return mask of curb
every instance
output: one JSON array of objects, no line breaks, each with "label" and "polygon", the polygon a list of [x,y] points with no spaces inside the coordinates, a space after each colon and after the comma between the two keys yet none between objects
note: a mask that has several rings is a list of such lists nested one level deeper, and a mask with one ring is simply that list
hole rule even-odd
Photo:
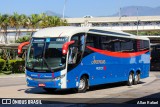
[{"label": "curb", "polygon": [[0,76],[0,78],[16,78],[19,77],[17,78],[21,77],[25,77],[25,74],[12,74],[8,75],[4,75]]}]

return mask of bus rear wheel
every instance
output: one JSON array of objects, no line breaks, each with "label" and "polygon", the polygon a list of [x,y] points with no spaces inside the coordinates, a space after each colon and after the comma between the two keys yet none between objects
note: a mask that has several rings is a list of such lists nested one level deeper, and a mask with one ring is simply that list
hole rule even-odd
[{"label": "bus rear wheel", "polygon": [[77,87],[76,92],[81,93],[85,93],[88,87],[88,78],[86,76],[82,76],[80,80],[78,88]]},{"label": "bus rear wheel", "polygon": [[134,78],[134,80],[133,84],[136,85],[140,82],[140,73],[137,72]]},{"label": "bus rear wheel", "polygon": [[52,93],[57,89],[55,88],[43,88],[46,92],[51,93]]},{"label": "bus rear wheel", "polygon": [[129,75],[127,83],[128,86],[132,86],[134,79],[134,78],[132,71]]}]

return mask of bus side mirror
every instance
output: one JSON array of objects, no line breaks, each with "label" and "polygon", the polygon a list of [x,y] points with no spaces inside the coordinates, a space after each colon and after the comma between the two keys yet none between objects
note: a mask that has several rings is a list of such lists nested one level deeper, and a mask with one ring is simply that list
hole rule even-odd
[{"label": "bus side mirror", "polygon": [[25,42],[21,43],[18,47],[18,56],[21,57],[22,55],[22,48],[27,45],[31,43],[29,42]]},{"label": "bus side mirror", "polygon": [[71,42],[67,42],[63,44],[62,50],[62,54],[65,55],[66,55],[68,51],[68,47],[72,44],[76,42],[74,41],[69,41]]}]

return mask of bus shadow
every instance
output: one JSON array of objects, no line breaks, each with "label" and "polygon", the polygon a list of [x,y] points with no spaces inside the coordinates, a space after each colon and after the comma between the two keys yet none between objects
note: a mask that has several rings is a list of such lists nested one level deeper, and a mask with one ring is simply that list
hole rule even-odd
[{"label": "bus shadow", "polygon": [[149,71],[152,72],[160,72],[160,70],[151,70],[153,71]]},{"label": "bus shadow", "polygon": [[52,92],[48,92],[46,91],[42,88],[36,87],[38,88],[29,88],[25,90],[25,93],[32,94],[39,94],[52,95],[52,94],[55,95],[61,95],[74,94],[75,92],[71,89],[62,89],[60,90],[58,89]]},{"label": "bus shadow", "polygon": [[[77,93],[72,89],[63,89],[59,90],[59,89],[52,92],[47,92],[42,88],[36,87],[38,88],[29,88],[25,90],[25,93],[34,94],[43,94],[48,95],[46,94],[51,95],[53,94],[54,95],[62,95],[73,94]],[[86,93],[89,92],[99,90],[108,89],[116,87],[122,87],[126,86],[129,88],[132,88],[132,86],[127,86],[126,83],[124,82],[117,82],[119,83],[114,83],[104,84],[100,85],[92,86],[88,89]],[[142,81],[138,84],[143,84],[146,82],[142,82]],[[133,86],[134,88],[134,85]]]},{"label": "bus shadow", "polygon": [[[143,102],[147,104],[149,104],[153,103],[151,104],[155,103],[157,106],[157,102],[159,104],[160,98],[160,92],[156,93],[146,96],[139,98],[135,99],[131,99],[131,100],[124,102],[127,104],[137,104],[137,102],[140,102],[138,103]],[[153,105],[152,104],[152,106],[153,106]],[[158,105],[158,106],[159,106],[159,105]]]},{"label": "bus shadow", "polygon": [[[115,83],[111,83],[99,85],[94,86],[90,87],[91,88],[87,91],[94,91],[98,90],[107,89],[119,87],[125,87],[123,86],[130,88],[132,88],[132,86],[127,86],[126,82],[119,82]],[[140,84],[144,84],[145,82],[140,81],[139,85]],[[133,86],[134,88],[134,85]]]}]

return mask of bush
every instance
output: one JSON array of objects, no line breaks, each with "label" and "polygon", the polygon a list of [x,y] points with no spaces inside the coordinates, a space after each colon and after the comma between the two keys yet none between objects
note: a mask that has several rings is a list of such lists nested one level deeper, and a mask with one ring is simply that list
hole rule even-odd
[{"label": "bush", "polygon": [[24,73],[25,69],[24,66],[25,68],[25,61],[23,60],[9,60],[9,65],[11,66],[9,66],[13,73]]},{"label": "bush", "polygon": [[[15,63],[17,60],[8,60],[8,64],[7,71],[12,71],[13,68]],[[6,65],[7,65],[7,64],[6,63]]]},{"label": "bush", "polygon": [[24,73],[25,69],[24,66],[25,68],[25,61],[23,60],[11,60],[5,61],[4,59],[0,59],[0,72],[4,71],[4,73],[7,71],[12,71],[12,73]]},{"label": "bush", "polygon": [[1,71],[5,68],[6,64],[6,61],[4,59],[0,59],[0,72],[3,72]]}]

